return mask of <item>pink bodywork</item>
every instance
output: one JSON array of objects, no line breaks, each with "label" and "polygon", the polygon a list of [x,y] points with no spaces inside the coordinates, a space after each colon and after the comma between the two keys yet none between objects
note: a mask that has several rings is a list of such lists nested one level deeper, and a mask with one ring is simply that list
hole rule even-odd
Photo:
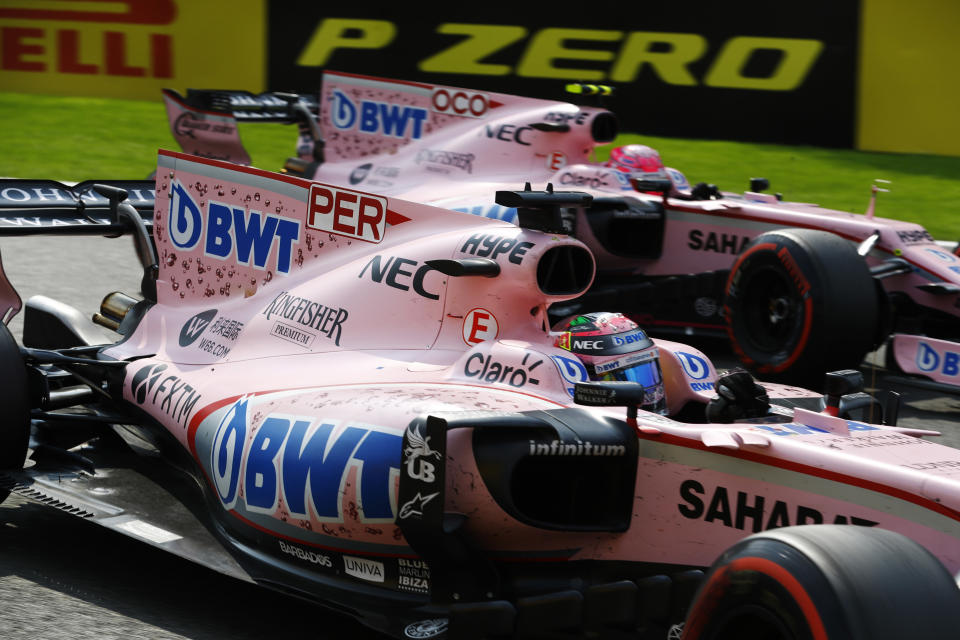
[{"label": "pink bodywork", "polygon": [[938,383],[960,386],[960,346],[955,342],[905,334],[894,334],[887,348],[893,349],[895,360],[904,372],[927,377]]},{"label": "pink bodywork", "polygon": [[[570,388],[586,375],[572,354],[554,346],[546,321],[546,305],[578,295],[545,295],[536,284],[538,261],[557,246],[584,246],[575,239],[385,196],[172,152],[160,152],[154,232],[161,261],[157,304],[150,308],[132,335],[104,353],[118,359],[140,358],[128,365],[123,396],[168,429],[203,469],[211,490],[230,516],[301,548],[386,557],[414,557],[397,524],[401,438],[414,418],[442,412],[513,412],[574,407]],[[816,416],[784,423],[689,424],[641,411],[635,499],[630,529],[622,533],[577,533],[543,530],[514,521],[491,497],[474,460],[470,429],[451,431],[447,445],[445,510],[468,514],[467,535],[494,557],[535,552],[538,558],[577,560],[609,559],[705,566],[734,541],[756,530],[811,522],[864,524],[897,530],[928,547],[953,572],[960,570],[960,451],[932,443],[902,429]],[[658,341],[671,413],[687,402],[707,402],[718,374],[703,353],[679,343]],[[474,257],[479,247],[488,247],[501,270],[497,277],[451,277],[423,265],[430,260]],[[306,477],[296,466],[317,444],[323,458]],[[771,397],[813,397],[813,392],[768,384]],[[597,416],[625,420],[624,408],[580,408]]]},{"label": "pink bodywork", "polygon": [[[598,197],[627,196],[642,201],[661,200],[659,195],[636,192],[624,173],[594,162],[592,127],[609,113],[602,109],[487,92],[326,71],[320,94],[320,128],[325,141],[325,162],[316,167],[313,179],[324,183],[362,187],[383,194],[499,219],[514,220],[515,212],[494,203],[496,189],[520,189],[527,180],[540,190],[549,182],[559,189],[587,191]],[[871,267],[894,257],[904,260],[913,270],[883,279],[887,292],[902,292],[918,304],[955,316],[960,315],[960,258],[939,246],[921,225],[873,216],[873,207],[864,215],[825,209],[812,204],[778,201],[772,194],[723,192],[718,200],[687,200],[675,196],[691,192],[686,177],[676,169],[666,168],[674,187],[671,197],[661,198],[666,212],[661,258],[651,259],[617,256],[607,251],[593,235],[583,210],[577,215],[577,235],[594,253],[600,274],[660,276],[729,269],[747,241],[765,231],[789,227],[827,230],[857,245],[878,232],[879,238],[865,258]],[[226,125],[215,118],[210,123],[209,149],[202,144],[204,132],[193,126],[189,135],[176,133],[205,115],[164,94],[173,133],[185,150],[242,164],[249,162],[236,132],[231,146],[223,141]],[[920,369],[915,373],[956,386],[958,381]],[[912,370],[909,361],[900,360],[901,349],[894,350],[901,369]],[[310,160],[309,152],[301,148],[301,160]],[[637,318],[648,325],[657,318]]]}]

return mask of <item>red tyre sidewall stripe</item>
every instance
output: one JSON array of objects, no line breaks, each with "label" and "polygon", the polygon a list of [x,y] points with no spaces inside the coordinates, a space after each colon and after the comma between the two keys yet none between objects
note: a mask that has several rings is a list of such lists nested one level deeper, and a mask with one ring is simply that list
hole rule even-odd
[{"label": "red tyre sidewall stripe", "polygon": [[[785,361],[776,366],[762,365],[757,367],[758,371],[764,373],[780,373],[792,366],[804,351],[808,343],[813,315],[812,299],[808,293],[804,301],[804,320],[802,334],[796,347]],[[726,293],[730,290],[735,275],[743,263],[753,254],[762,250],[774,251],[774,255],[790,273],[790,268],[779,254],[779,250],[785,250],[796,266],[796,260],[785,245],[768,242],[754,245],[742,254],[731,269],[726,286]],[[735,352],[739,359],[746,364],[751,365],[755,364],[754,360],[748,356],[738,344],[732,324],[728,322],[726,327],[728,336]],[[725,317],[729,319],[729,306],[724,304]]]},{"label": "red tyre sidewall stripe", "polygon": [[752,254],[760,250],[771,250],[775,251],[777,248],[777,244],[768,242],[755,245],[740,255],[731,270],[727,280],[726,289],[728,292],[731,286],[734,276],[744,261]]},{"label": "red tyre sidewall stripe", "polygon": [[[682,640],[697,639],[703,628],[717,606],[730,579],[729,572],[752,571],[768,576],[786,590],[800,609],[814,640],[829,640],[828,634],[814,602],[801,583],[785,568],[769,559],[751,556],[737,558],[713,574],[701,590],[703,597],[688,617],[691,625],[684,628]],[[717,588],[722,590],[715,595],[710,592]]]}]

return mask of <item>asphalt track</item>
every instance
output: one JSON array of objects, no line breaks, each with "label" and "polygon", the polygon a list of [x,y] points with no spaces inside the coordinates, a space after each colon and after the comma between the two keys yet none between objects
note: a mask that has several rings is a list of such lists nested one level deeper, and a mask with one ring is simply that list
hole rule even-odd
[{"label": "asphalt track", "polygon": [[[0,508],[0,638],[41,640],[78,639],[166,640],[170,639],[239,640],[276,637],[322,639],[380,637],[351,620],[318,607],[223,576],[67,514],[11,496]],[[134,294],[138,291],[140,271],[130,239],[31,237],[0,239],[0,253],[8,277],[25,300],[32,295],[46,295],[71,304],[88,316],[98,310],[101,297],[116,290]],[[903,394],[900,425],[941,430],[943,443],[960,448],[960,398],[885,380],[882,372],[866,367],[868,385],[891,388]],[[20,315],[10,323],[15,336],[20,337],[23,321]],[[720,367],[733,365],[728,355],[715,358]]]}]

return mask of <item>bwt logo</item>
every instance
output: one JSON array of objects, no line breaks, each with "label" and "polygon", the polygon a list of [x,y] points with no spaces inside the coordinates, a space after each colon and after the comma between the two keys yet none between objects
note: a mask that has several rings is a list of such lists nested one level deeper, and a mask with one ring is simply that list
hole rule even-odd
[{"label": "bwt logo", "polygon": [[568,386],[566,388],[568,393],[572,398],[574,395],[574,385],[578,382],[585,382],[589,381],[589,375],[585,366],[577,359],[555,355],[550,358],[557,367],[562,377]]},{"label": "bwt logo", "polygon": [[628,344],[644,342],[648,339],[647,335],[642,330],[638,330],[633,333],[620,336],[613,336],[612,341],[615,346],[622,346]]},{"label": "bwt logo", "polygon": [[233,259],[239,264],[265,270],[276,245],[276,268],[278,273],[285,275],[289,273],[292,257],[292,245],[300,240],[300,221],[211,201],[207,203],[206,216],[179,180],[175,180],[171,183],[168,231],[172,244],[182,250],[192,249],[202,243],[205,256],[223,260]]},{"label": "bwt logo", "polygon": [[248,420],[250,398],[244,397],[232,405],[219,424],[213,438],[209,461],[212,478],[220,500],[227,509],[234,508],[241,493],[248,511],[273,515],[278,507],[281,496],[291,515],[297,518],[334,522],[343,522],[343,488],[352,469],[356,469],[358,501],[361,522],[393,522],[396,516],[395,481],[401,465],[402,436],[377,427],[352,425],[342,428],[335,423],[315,421],[308,417],[286,415],[275,413],[267,415],[257,430],[251,430]]},{"label": "bwt logo", "polygon": [[341,90],[335,89],[333,93],[333,103],[331,117],[333,126],[340,130],[350,130],[355,128],[362,133],[374,135],[384,135],[402,139],[407,138],[418,139],[422,137],[424,123],[427,119],[429,112],[425,108],[368,100],[360,101],[359,107]]},{"label": "bwt logo", "polygon": [[676,352],[677,355],[686,374],[691,378],[695,380],[702,380],[709,374],[709,366],[706,361],[702,358],[693,354],[684,352]]},{"label": "bwt logo", "polygon": [[919,341],[916,362],[919,369],[924,372],[934,372],[938,371],[944,375],[949,376],[957,376],[960,372],[960,354],[955,352],[947,351],[943,353],[941,359],[941,354],[928,344]]}]

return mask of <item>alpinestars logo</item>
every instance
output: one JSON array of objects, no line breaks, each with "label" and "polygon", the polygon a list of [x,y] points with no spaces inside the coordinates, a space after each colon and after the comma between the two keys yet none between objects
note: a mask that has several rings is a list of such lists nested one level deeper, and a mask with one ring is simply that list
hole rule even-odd
[{"label": "alpinestars logo", "polygon": [[439,495],[439,492],[432,493],[425,496],[418,492],[413,498],[401,506],[399,514],[399,519],[406,519],[410,517],[415,517],[419,518],[423,516],[423,509],[426,504]]}]

